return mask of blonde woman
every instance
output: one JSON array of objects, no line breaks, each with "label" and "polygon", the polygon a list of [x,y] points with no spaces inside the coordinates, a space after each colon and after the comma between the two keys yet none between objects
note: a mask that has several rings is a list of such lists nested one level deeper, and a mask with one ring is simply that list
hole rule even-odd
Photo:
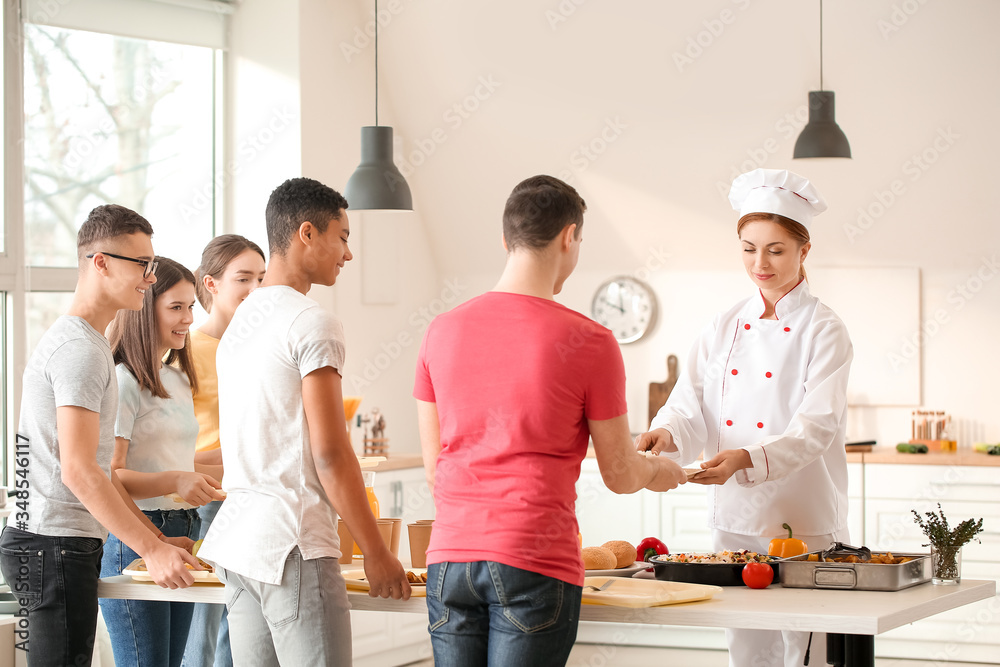
[{"label": "blonde woman", "polygon": [[[265,271],[265,256],[258,245],[240,235],[226,234],[215,238],[205,247],[196,276],[197,297],[202,306],[209,314],[209,318],[201,327],[191,333],[191,353],[199,384],[194,396],[194,409],[199,425],[195,459],[200,464],[222,466],[222,458],[219,434],[219,407],[218,378],[215,361],[219,343],[240,303],[261,284]],[[232,667],[228,617],[225,604],[196,604],[183,663],[184,667]],[[203,539],[222,505],[221,501],[213,501],[198,509],[202,527],[199,537]]]},{"label": "blonde woman", "polygon": [[[736,178],[729,199],[740,215],[737,227],[744,267],[755,288],[754,295],[715,317],[696,343],[676,388],[652,422],[651,431],[639,437],[638,448],[664,454],[687,466],[704,453],[703,471],[689,481],[711,486],[709,519],[715,550],[748,549],[766,554],[770,539],[787,535],[781,524],[789,524],[811,549],[827,548],[833,540],[847,542],[846,387],[853,354],[847,328],[832,310],[811,295],[803,266],[811,247],[809,231],[814,216],[828,207],[809,180],[786,170],[758,169]],[[731,666],[802,665],[809,633],[727,630]],[[812,637],[813,658],[826,652],[824,636]]]}]

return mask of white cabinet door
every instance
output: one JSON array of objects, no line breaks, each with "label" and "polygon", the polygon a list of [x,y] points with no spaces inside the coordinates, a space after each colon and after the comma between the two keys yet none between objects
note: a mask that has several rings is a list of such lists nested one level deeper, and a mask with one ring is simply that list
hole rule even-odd
[{"label": "white cabinet door", "polygon": [[[985,531],[981,536],[981,544],[974,541],[962,548],[962,578],[1000,580],[1000,564],[996,556],[1000,543],[1000,476],[997,469],[988,467],[869,464],[865,466],[865,544],[873,549],[882,550],[928,552],[927,539],[914,521],[912,510],[920,512],[937,511],[938,502],[952,526],[968,518],[983,518]],[[878,656],[921,659],[942,662],[976,662],[993,663],[1000,654],[1000,596],[995,598],[940,614],[916,624],[902,627],[879,636],[875,646]]]},{"label": "white cabinet door", "polygon": [[645,520],[647,508],[644,504],[647,492],[623,495],[615,494],[606,487],[601,477],[596,460],[588,458],[583,461],[580,477],[576,486],[577,491],[576,512],[580,531],[584,546],[599,546],[608,541],[615,540],[625,540],[635,544],[644,537]]}]

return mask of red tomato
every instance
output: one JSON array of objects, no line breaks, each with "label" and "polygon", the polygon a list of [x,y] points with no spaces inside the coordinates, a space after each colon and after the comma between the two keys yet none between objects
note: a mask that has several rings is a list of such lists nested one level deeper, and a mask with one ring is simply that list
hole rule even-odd
[{"label": "red tomato", "polygon": [[773,568],[769,564],[763,563],[747,563],[742,570],[742,578],[744,582],[748,587],[758,589],[766,588],[772,583],[774,574]]}]

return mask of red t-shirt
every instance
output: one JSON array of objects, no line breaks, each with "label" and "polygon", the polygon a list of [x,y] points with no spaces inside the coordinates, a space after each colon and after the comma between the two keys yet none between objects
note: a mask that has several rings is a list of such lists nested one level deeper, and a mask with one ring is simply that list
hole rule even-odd
[{"label": "red t-shirt", "polygon": [[435,473],[436,518],[428,552],[428,563],[492,560],[582,586],[584,577],[575,511],[575,486],[590,438],[587,420],[607,420],[626,413],[625,376],[621,352],[610,331],[586,317],[551,300],[504,292],[488,292],[436,318],[427,329],[419,355],[414,392],[415,399],[437,403],[441,446]]}]

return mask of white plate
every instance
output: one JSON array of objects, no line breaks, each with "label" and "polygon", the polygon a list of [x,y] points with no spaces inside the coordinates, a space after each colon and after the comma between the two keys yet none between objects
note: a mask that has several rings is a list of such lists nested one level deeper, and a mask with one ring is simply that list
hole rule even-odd
[{"label": "white plate", "polygon": [[637,561],[632,565],[616,569],[592,570],[585,570],[585,577],[601,576],[606,577],[630,577],[634,574],[648,567],[652,567],[652,565]]}]

